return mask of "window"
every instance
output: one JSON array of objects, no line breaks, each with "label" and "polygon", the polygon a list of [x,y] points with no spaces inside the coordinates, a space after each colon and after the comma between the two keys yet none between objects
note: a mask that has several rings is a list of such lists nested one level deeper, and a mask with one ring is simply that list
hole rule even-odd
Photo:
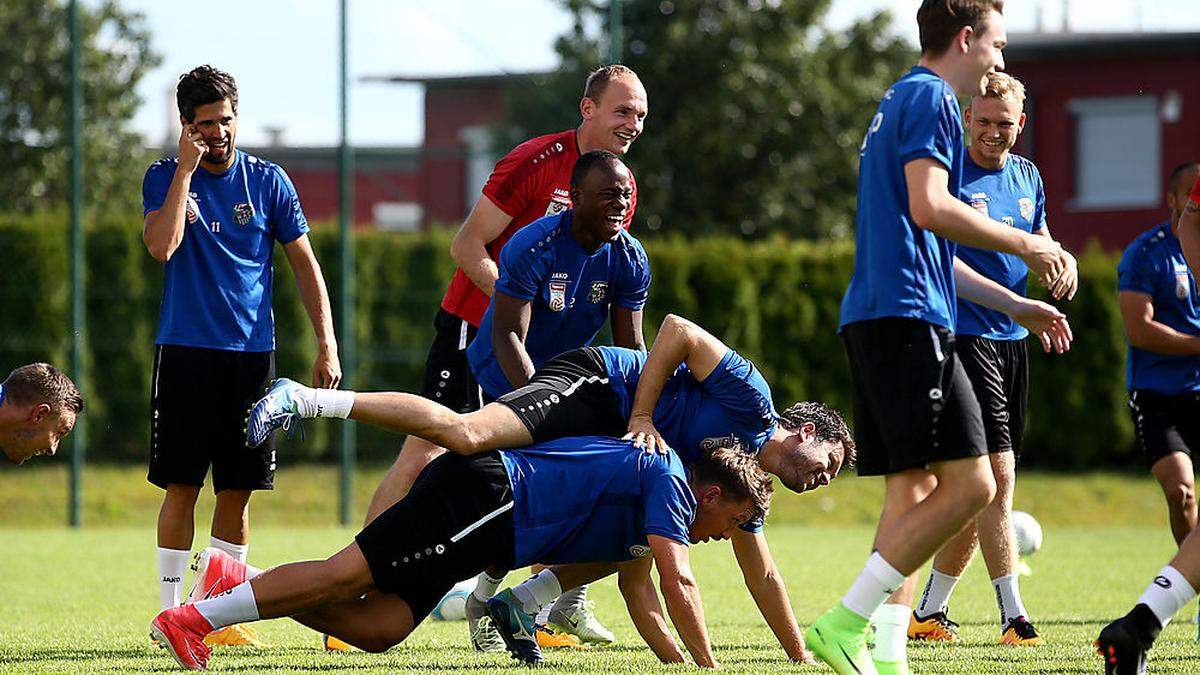
[{"label": "window", "polygon": [[490,129],[486,126],[472,126],[463,128],[460,132],[460,140],[464,143],[466,155],[465,160],[466,172],[464,186],[464,216],[469,213],[479,198],[482,190],[498,158],[493,152]]},{"label": "window", "polygon": [[1075,99],[1068,104],[1075,119],[1075,197],[1072,205],[1081,209],[1143,208],[1157,206],[1160,200],[1161,184],[1161,139],[1157,100],[1153,95],[1124,97]]}]

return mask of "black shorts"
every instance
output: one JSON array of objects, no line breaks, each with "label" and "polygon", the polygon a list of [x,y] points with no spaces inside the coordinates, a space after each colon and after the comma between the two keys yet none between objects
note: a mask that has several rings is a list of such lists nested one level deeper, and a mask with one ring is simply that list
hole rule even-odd
[{"label": "black shorts", "polygon": [[499,397],[497,401],[513,410],[530,432],[536,443],[565,437],[589,435],[621,437],[627,432],[628,420],[622,415],[618,397],[610,385],[607,371],[598,349],[586,347],[563,353],[549,360],[538,369],[526,385]]},{"label": "black shorts", "polygon": [[480,388],[472,372],[466,350],[479,330],[465,320],[439,308],[434,320],[435,336],[429,351],[422,379],[420,395],[443,405],[459,413],[466,413],[478,410],[483,406]]},{"label": "black shorts", "polygon": [[397,595],[408,603],[418,624],[430,613],[442,597],[459,581],[472,577],[490,566],[510,570],[514,561],[513,495],[509,478],[498,453],[492,452],[466,457],[447,453],[433,460],[419,475],[407,495],[368,524],[355,538],[369,566],[375,585],[380,591]]},{"label": "black shorts", "polygon": [[245,420],[250,405],[265,393],[266,388],[275,375],[275,352],[241,352],[171,345],[157,345],[152,378],[151,437],[148,481],[164,489],[170,484],[202,486],[211,464],[214,493],[229,489],[254,490],[272,490],[276,464],[274,434],[256,449],[247,448],[245,442]]},{"label": "black shorts", "polygon": [[853,383],[853,403],[859,475],[885,475],[913,468],[923,468],[935,462],[986,455],[986,445],[980,408],[963,365],[956,354],[954,337],[948,330],[920,320],[903,318],[882,318],[845,325],[842,334],[848,353]]},{"label": "black shorts", "polygon": [[1129,403],[1137,440],[1148,467],[1164,457],[1175,452],[1181,452],[1191,456],[1193,447],[1200,447],[1200,393],[1188,393],[1171,395],[1145,390],[1132,390]]},{"label": "black shorts", "polygon": [[1019,457],[1023,442],[1028,391],[1028,355],[1025,340],[997,340],[960,334],[956,339],[956,349],[971,382],[980,406],[989,453],[1013,452],[1015,457]]}]

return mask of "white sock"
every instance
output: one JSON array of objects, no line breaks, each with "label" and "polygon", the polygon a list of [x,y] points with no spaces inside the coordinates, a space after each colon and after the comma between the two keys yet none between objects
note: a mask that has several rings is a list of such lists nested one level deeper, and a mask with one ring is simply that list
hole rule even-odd
[{"label": "white sock", "polygon": [[1001,625],[1002,629],[1009,621],[1018,617],[1029,617],[1021,599],[1018,582],[1018,573],[1009,575],[992,580],[1001,614]]},{"label": "white sock", "polygon": [[906,661],[907,630],[911,611],[907,605],[884,603],[871,615],[871,621],[875,627],[875,645],[872,654],[874,660],[894,663]]},{"label": "white sock", "polygon": [[931,569],[931,573],[924,590],[915,610],[917,615],[922,618],[926,618],[933,614],[947,611],[949,599],[960,577],[945,574],[935,569]]},{"label": "white sock", "polygon": [[220,549],[232,556],[240,562],[244,564],[246,561],[248,553],[248,544],[236,544],[221,539],[213,535],[210,535],[210,546]]},{"label": "white sock", "polygon": [[215,630],[231,625],[260,619],[259,613],[251,585],[247,581],[218,596],[195,603],[196,609],[212,626]]},{"label": "white sock", "polygon": [[873,613],[905,581],[905,575],[890,565],[877,551],[872,553],[862,571],[843,598],[842,603],[850,610],[865,619],[869,618]]},{"label": "white sock", "polygon": [[535,625],[540,626],[546,626],[549,621],[549,617],[551,610],[551,605],[547,603],[538,613],[535,619]]},{"label": "white sock", "polygon": [[161,610],[181,605],[183,590],[183,578],[188,565],[190,551],[159,547],[157,547],[157,561],[160,589],[160,600]]},{"label": "white sock", "polygon": [[504,575],[498,578],[494,578],[485,571],[478,574],[476,586],[472,593],[476,600],[484,602],[494,596],[499,586],[503,581]]},{"label": "white sock", "polygon": [[1146,604],[1159,620],[1161,626],[1165,628],[1172,617],[1197,594],[1184,576],[1172,566],[1168,565],[1163,568],[1147,588],[1139,599],[1137,603]]},{"label": "white sock", "polygon": [[554,603],[551,608],[551,612],[560,611],[565,611],[586,601],[587,584],[563,592]]},{"label": "white sock", "polygon": [[557,578],[550,569],[545,569],[512,589],[514,595],[522,604],[524,611],[531,614],[536,614],[544,607],[554,601],[562,592],[561,586]]},{"label": "white sock", "polygon": [[315,389],[313,396],[313,402],[315,406],[315,411],[313,416],[329,418],[348,418],[354,403],[355,392],[330,389]]}]

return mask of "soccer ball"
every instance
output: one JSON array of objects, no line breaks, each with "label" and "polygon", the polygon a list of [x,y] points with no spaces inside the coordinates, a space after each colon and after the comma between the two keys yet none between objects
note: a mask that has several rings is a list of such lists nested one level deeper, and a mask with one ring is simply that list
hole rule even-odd
[{"label": "soccer ball", "polygon": [[1023,511],[1012,511],[1011,520],[1020,556],[1027,556],[1036,552],[1041,548],[1043,540],[1043,532],[1041,526],[1033,516]]},{"label": "soccer ball", "polygon": [[440,600],[431,613],[431,618],[438,621],[457,621],[466,619],[465,606],[467,598],[474,590],[476,585],[476,579],[472,578],[458,583]]}]

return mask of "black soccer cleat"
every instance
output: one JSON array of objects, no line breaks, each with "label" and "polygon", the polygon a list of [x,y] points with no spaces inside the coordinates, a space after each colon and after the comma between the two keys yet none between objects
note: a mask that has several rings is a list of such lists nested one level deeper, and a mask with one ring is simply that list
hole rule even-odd
[{"label": "black soccer cleat", "polygon": [[513,595],[511,589],[506,589],[486,602],[486,611],[504,642],[512,658],[530,665],[540,664],[543,660],[542,654],[536,638],[535,617],[523,611],[519,602]]},{"label": "black soccer cleat", "polygon": [[1108,624],[1101,632],[1094,644],[1104,661],[1106,675],[1145,675],[1147,671],[1147,651],[1153,642],[1138,637],[1140,632],[1131,613]]}]

